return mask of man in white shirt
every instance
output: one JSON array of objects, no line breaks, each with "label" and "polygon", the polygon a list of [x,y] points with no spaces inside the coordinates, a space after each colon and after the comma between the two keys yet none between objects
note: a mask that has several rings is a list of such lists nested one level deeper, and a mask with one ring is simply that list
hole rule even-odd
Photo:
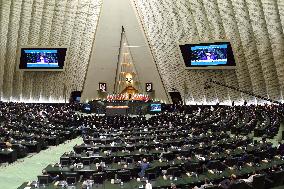
[{"label": "man in white shirt", "polygon": [[145,189],[152,189],[152,185],[147,179],[146,182]]},{"label": "man in white shirt", "polygon": [[205,183],[199,187],[196,186],[192,189],[204,189],[208,186],[213,186],[213,185],[206,177],[205,179]]},{"label": "man in white shirt", "polygon": [[253,181],[253,177],[258,175],[260,174],[254,174],[252,175],[246,179],[239,179],[245,181],[247,183],[252,183]]}]

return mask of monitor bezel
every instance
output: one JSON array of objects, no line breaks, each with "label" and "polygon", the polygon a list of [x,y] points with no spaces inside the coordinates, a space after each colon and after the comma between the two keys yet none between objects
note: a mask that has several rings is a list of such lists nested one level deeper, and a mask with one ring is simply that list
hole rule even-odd
[{"label": "monitor bezel", "polygon": [[[64,72],[66,68],[66,64],[69,53],[69,48],[66,46],[22,46],[18,49],[18,53],[17,62],[18,62],[17,66],[17,70],[20,71],[25,71],[40,72],[53,71],[60,72]],[[53,49],[64,48],[66,49],[66,53],[64,62],[63,63],[63,67],[61,68],[46,68],[48,69],[42,68],[20,68],[21,62],[21,55],[22,49],[30,49],[28,48],[33,49]]]},{"label": "monitor bezel", "polygon": [[[157,112],[160,113],[158,112],[162,112],[162,104],[160,103],[150,103],[150,112],[155,112],[153,113]],[[157,111],[152,111],[151,109],[152,105],[160,105],[161,106],[161,110]]]},{"label": "monitor bezel", "polygon": [[[237,68],[237,58],[235,55],[235,50],[233,46],[231,41],[229,40],[210,40],[208,41],[200,41],[182,42],[177,44],[178,51],[180,59],[183,64],[183,68],[187,70],[233,70]],[[181,45],[195,45],[208,44],[213,43],[211,44],[218,43],[222,43],[222,42],[226,43],[230,43],[236,66],[208,66],[200,67],[202,66],[196,67],[190,67],[186,66],[186,64],[181,51],[180,46]]]}]

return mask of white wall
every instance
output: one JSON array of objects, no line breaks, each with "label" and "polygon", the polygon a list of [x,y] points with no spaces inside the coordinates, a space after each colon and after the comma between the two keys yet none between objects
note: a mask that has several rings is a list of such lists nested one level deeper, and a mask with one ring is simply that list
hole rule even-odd
[{"label": "white wall", "polygon": [[[232,90],[229,90],[223,87],[215,87],[208,90],[204,90],[204,83],[209,78],[236,87],[278,100],[283,98],[281,94],[283,92],[284,80],[284,58],[284,37],[283,33],[284,23],[284,0],[145,0],[133,0],[136,4],[140,14],[149,41],[166,85],[167,90],[174,87],[183,94],[184,88],[184,83],[186,83],[189,93],[185,95],[188,102],[201,104],[215,102],[226,103],[231,100],[240,101],[244,99],[248,101],[255,101],[255,99]],[[225,40],[231,40],[234,49],[237,63],[237,69],[232,71],[215,71],[185,70],[183,63],[179,55],[177,44],[185,42],[189,43],[193,43],[197,41],[204,41]]]},{"label": "white wall", "polygon": [[[154,81],[154,87],[161,99],[167,99],[166,94],[155,68],[154,57],[167,92],[174,88],[184,94],[184,84],[186,84],[189,92],[185,95],[186,101],[194,103],[206,103],[218,101],[225,104],[231,100],[240,101],[244,99],[249,101],[254,99],[231,90],[220,87],[204,90],[204,83],[209,78],[265,96],[266,95],[276,100],[283,99],[284,74],[284,42],[284,4],[283,0],[158,0],[0,0],[0,100],[44,101],[64,101],[64,85],[66,85],[66,96],[68,97],[71,91],[84,89],[83,99],[96,99],[98,82],[108,82],[109,93],[113,91],[121,28],[122,24],[125,28],[129,44],[137,45],[146,45],[146,47],[132,50],[135,65],[142,83]],[[234,47],[237,61],[237,69],[233,71],[195,71],[184,70],[178,51],[177,44],[184,42],[222,40],[229,39]],[[17,52],[20,46],[40,46],[46,45],[55,46],[63,45],[69,47],[69,56],[67,57],[66,72],[62,73],[49,72],[39,73],[28,72],[24,73],[17,71]],[[104,11],[102,15],[96,38],[95,34],[102,3]],[[130,2],[135,2],[139,18],[137,16]],[[87,79],[84,86],[85,77],[88,65],[89,65]],[[140,21],[144,25],[141,31]],[[143,28],[147,38],[144,38]],[[152,51],[148,48],[147,40]],[[92,59],[89,64],[90,54]]]},{"label": "white wall", "polygon": [[[6,100],[29,101],[39,102],[37,101],[64,101],[64,85],[66,85],[66,95],[68,99],[71,90],[81,90],[82,88],[95,34],[98,18],[100,11],[102,0],[2,0],[0,6],[0,100]],[[67,46],[69,50],[69,55],[66,60],[65,72],[22,72],[17,69],[18,65],[17,58],[19,50],[21,46]]]},{"label": "white wall", "polygon": [[132,5],[130,0],[121,0],[117,1],[111,0],[104,0],[97,30],[91,58],[87,74],[82,97],[82,101],[90,100],[98,98],[98,82],[107,82],[108,93],[112,93],[114,90],[115,78],[118,59],[120,42],[121,39],[122,25],[125,29],[126,35],[129,45],[143,46],[139,48],[132,48],[130,49],[134,64],[139,78],[143,87],[148,82],[152,82],[154,87],[156,98],[164,101],[165,102],[169,102],[167,94],[164,88],[160,77],[144,34],[143,28],[141,27],[139,18],[137,17],[136,10]]}]

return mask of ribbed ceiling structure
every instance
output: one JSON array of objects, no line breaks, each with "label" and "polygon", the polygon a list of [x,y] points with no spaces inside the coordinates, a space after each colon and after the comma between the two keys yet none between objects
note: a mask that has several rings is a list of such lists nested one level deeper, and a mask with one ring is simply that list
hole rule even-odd
[{"label": "ribbed ceiling structure", "polygon": [[[165,86],[168,91],[175,89],[181,92],[188,103],[225,103],[233,100],[237,102],[245,100],[254,101],[255,99],[243,94],[218,86],[205,90],[203,85],[208,78],[260,95],[269,97],[275,100],[283,100],[282,96],[284,81],[284,0],[131,0],[136,9],[144,30],[152,52]],[[0,94],[1,100],[61,100],[73,90],[82,90],[101,8],[104,0],[0,0]],[[234,49],[237,66],[237,70],[185,70],[179,53],[178,44],[211,41],[216,40],[230,40]],[[17,71],[18,64],[17,59],[19,47],[28,46],[69,46],[69,53],[66,64],[66,71],[58,73],[22,72]]]},{"label": "ribbed ceiling structure", "polygon": [[[135,0],[135,4],[141,18],[146,35],[165,84],[168,90],[176,89],[186,96],[185,98],[188,103],[212,103],[217,102],[224,103],[232,101],[255,100],[248,96],[222,87],[215,87],[205,90],[204,85],[205,81],[209,78],[259,95],[266,96],[276,100],[282,100],[282,95],[284,80],[284,37],[283,33],[284,21],[284,0]],[[230,40],[234,49],[237,62],[237,70],[185,70],[179,52],[178,43],[190,43],[219,40],[226,40]]]},{"label": "ribbed ceiling structure", "polygon": [[[70,92],[74,90],[81,90],[83,85],[95,34],[97,23],[99,17],[102,0],[0,0],[0,100],[43,101],[64,101],[65,95],[68,101]],[[18,52],[21,46],[63,46],[68,47],[68,56],[66,57],[65,72],[20,72],[18,69]]]}]

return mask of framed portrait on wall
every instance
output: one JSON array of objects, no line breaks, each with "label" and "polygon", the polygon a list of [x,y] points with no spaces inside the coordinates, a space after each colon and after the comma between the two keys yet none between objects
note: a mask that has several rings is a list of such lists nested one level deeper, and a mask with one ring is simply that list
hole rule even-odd
[{"label": "framed portrait on wall", "polygon": [[152,92],[153,90],[153,84],[151,83],[147,83],[145,84],[146,90],[146,92]]},{"label": "framed portrait on wall", "polygon": [[107,84],[105,83],[99,83],[99,90],[102,92],[106,92],[107,90]]}]

